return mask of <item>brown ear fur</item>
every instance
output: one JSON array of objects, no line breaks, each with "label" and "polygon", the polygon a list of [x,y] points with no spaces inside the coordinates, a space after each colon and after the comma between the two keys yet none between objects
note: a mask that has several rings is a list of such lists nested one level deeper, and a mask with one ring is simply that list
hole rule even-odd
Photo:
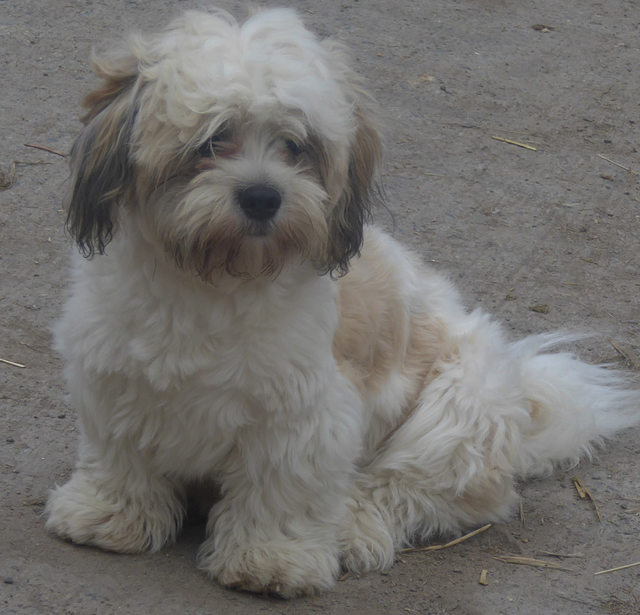
[{"label": "brown ear fur", "polygon": [[86,96],[82,104],[88,109],[82,120],[87,125],[74,144],[71,152],[72,188],[68,204],[67,227],[83,254],[90,258],[96,253],[102,253],[112,237],[116,205],[121,199],[132,177],[132,166],[130,158],[130,143],[136,114],[135,95],[137,72],[137,60],[131,55],[120,54],[93,59],[93,67],[96,74],[104,79],[104,85]]},{"label": "brown ear fur", "polygon": [[333,66],[333,73],[341,83],[347,97],[351,100],[356,127],[349,155],[346,185],[329,217],[329,241],[327,259],[327,270],[333,275],[343,275],[347,272],[350,259],[359,253],[363,239],[364,224],[369,218],[372,200],[376,193],[375,177],[382,158],[382,139],[378,123],[375,118],[373,99],[362,86],[360,78],[350,67],[351,62],[348,50],[341,44],[331,39],[321,41]]},{"label": "brown ear fur", "polygon": [[350,155],[347,183],[342,195],[333,212],[329,222],[330,229],[328,262],[330,271],[338,275],[343,275],[347,272],[350,259],[359,253],[363,239],[364,223],[369,219],[372,198],[375,184],[374,179],[382,154],[382,146],[380,133],[370,111],[357,105],[354,112],[357,124],[355,136]]}]

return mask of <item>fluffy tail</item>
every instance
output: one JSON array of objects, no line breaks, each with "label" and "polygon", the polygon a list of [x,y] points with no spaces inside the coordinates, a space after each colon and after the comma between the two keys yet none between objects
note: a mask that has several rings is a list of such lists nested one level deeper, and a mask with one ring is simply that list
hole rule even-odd
[{"label": "fluffy tail", "polygon": [[531,337],[511,345],[521,367],[522,384],[526,399],[531,403],[531,429],[523,434],[518,472],[522,477],[547,473],[556,465],[574,466],[582,456],[590,456],[603,439],[620,430],[640,422],[640,390],[634,389],[627,373],[605,367],[586,364],[568,353],[545,353],[557,345],[575,341],[576,337],[557,334]]},{"label": "fluffy tail", "polygon": [[454,533],[479,524],[508,518],[517,500],[513,479],[550,472],[556,464],[575,464],[605,437],[640,421],[640,390],[634,390],[632,381],[622,372],[586,364],[567,353],[547,351],[577,338],[564,335],[533,336],[514,344],[506,340],[499,326],[478,310],[457,324],[433,369],[434,378],[426,384],[414,410],[381,445],[372,460],[360,471],[360,496],[354,511],[351,556],[361,564],[348,564],[357,570],[381,567],[392,561],[392,549],[383,547],[385,541],[396,546],[424,541],[436,533]]}]

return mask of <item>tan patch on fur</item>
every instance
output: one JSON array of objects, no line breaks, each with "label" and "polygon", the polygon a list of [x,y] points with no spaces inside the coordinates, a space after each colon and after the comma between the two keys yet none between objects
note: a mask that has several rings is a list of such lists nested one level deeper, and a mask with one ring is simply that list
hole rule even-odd
[{"label": "tan patch on fur", "polygon": [[354,260],[348,274],[338,282],[338,302],[340,313],[339,327],[334,338],[334,355],[343,372],[362,393],[374,393],[381,389],[393,372],[401,372],[407,381],[406,402],[407,411],[412,408],[425,382],[442,347],[445,334],[444,325],[427,314],[412,312],[402,287],[402,277],[396,270],[398,265],[389,262],[385,256],[383,246],[369,238],[365,241],[360,257]]},{"label": "tan patch on fur", "polygon": [[83,123],[87,124],[135,82],[138,72],[137,60],[134,56],[127,54],[113,54],[100,58],[93,57],[92,62],[92,67],[96,75],[104,80],[102,86],[86,95],[81,104],[88,110],[82,118]]},{"label": "tan patch on fur", "polygon": [[531,419],[535,422],[540,416],[542,411],[541,407],[539,403],[535,401],[530,401],[530,410],[529,415],[530,413]]},{"label": "tan patch on fur", "polygon": [[512,476],[507,472],[495,469],[475,479],[473,485],[468,488],[461,497],[451,495],[451,501],[455,498],[456,505],[467,517],[473,523],[483,520],[498,520],[506,517],[510,512],[517,498],[514,488]]},{"label": "tan patch on fur", "polygon": [[82,105],[89,110],[81,118],[82,122],[86,125],[112,102],[117,97],[133,84],[135,77],[130,77],[125,79],[110,79],[106,80],[102,87],[89,93],[83,100]]}]

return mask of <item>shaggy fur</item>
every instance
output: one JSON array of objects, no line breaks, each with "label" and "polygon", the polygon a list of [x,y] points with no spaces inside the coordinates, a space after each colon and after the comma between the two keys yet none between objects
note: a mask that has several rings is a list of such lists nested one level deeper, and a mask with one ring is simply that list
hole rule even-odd
[{"label": "shaggy fur", "polygon": [[516,497],[513,481],[589,455],[593,443],[639,420],[638,396],[616,372],[587,365],[567,354],[547,352],[564,338],[540,335],[513,344],[485,313],[465,311],[452,285],[366,221],[381,143],[368,99],[337,43],[317,40],[290,10],[270,10],[256,13],[241,26],[223,12],[188,12],[157,36],[133,36],[119,50],[94,58],[94,68],[105,84],[86,98],[86,127],[73,148],[68,226],[85,257],[75,258],[71,296],[55,333],[74,407],[80,415],[81,434],[77,464],[69,483],[52,491],[46,509],[48,528],[65,539],[123,552],[160,549],[181,530],[188,484],[205,481],[216,484],[220,496],[209,512],[206,540],[199,551],[199,566],[225,586],[292,597],[331,587],[342,566],[357,573],[390,567],[396,548],[510,516]]}]

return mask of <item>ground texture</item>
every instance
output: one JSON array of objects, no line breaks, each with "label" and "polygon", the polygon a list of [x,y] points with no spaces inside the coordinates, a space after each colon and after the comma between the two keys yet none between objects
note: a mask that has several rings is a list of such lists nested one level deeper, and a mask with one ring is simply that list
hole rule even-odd
[{"label": "ground texture", "polygon": [[[191,526],[174,546],[154,555],[121,556],[66,544],[45,533],[41,515],[48,488],[67,479],[74,462],[76,435],[74,411],[66,404],[59,360],[51,350],[49,329],[65,295],[69,246],[63,231],[62,205],[68,162],[56,153],[24,146],[31,143],[67,153],[77,132],[80,96],[94,83],[87,62],[91,46],[133,27],[155,28],[191,2],[103,0],[0,0],[1,81],[0,150],[0,254],[2,271],[0,301],[0,357],[26,367],[0,363],[0,518],[0,611],[9,614],[314,614],[576,614],[640,612],[640,567],[594,576],[597,571],[640,561],[640,429],[620,434],[596,459],[568,472],[522,485],[522,514],[461,544],[440,551],[402,554],[389,574],[343,579],[331,593],[290,603],[222,590],[196,570],[193,559],[204,528]],[[640,4],[635,0],[528,0],[341,0],[282,1],[299,8],[311,28],[348,42],[384,113],[388,146],[383,177],[387,207],[379,209],[376,220],[457,281],[469,306],[482,305],[504,321],[513,336],[559,328],[600,334],[577,348],[584,359],[637,367],[640,344]],[[505,563],[495,558],[506,555],[538,558],[568,568],[561,570]],[[581,477],[599,507],[600,522],[590,499],[579,499],[573,477]],[[219,4],[241,16],[244,3],[226,1]],[[493,137],[529,145],[526,149]],[[547,553],[581,556],[560,559]],[[484,569],[487,585],[478,583]]]}]

